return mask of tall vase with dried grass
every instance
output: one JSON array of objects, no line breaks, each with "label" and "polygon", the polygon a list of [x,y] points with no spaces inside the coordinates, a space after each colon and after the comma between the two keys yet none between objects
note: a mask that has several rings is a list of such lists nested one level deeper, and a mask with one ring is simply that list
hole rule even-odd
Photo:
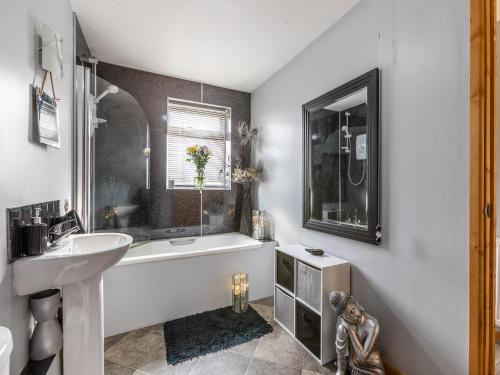
[{"label": "tall vase with dried grass", "polygon": [[259,179],[261,175],[261,169],[255,168],[250,166],[251,152],[252,144],[257,134],[258,130],[256,129],[251,129],[249,125],[245,122],[239,122],[237,126],[237,133],[240,139],[240,143],[241,149],[240,156],[237,160],[236,166],[233,172],[232,179],[233,182],[242,186],[242,204],[240,224],[240,233],[251,236],[252,232],[252,190],[253,183]]}]

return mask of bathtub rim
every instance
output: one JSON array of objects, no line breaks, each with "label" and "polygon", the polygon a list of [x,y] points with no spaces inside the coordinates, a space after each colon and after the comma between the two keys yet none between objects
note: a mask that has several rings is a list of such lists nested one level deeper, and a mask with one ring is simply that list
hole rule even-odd
[{"label": "bathtub rim", "polygon": [[[259,241],[261,240],[253,240],[257,243],[251,244],[217,247],[202,250],[198,250],[184,253],[163,253],[151,255],[137,256],[126,258],[128,257],[123,257],[119,262],[112,267],[121,267],[136,264],[178,259],[206,256],[234,252],[262,249],[265,243],[276,243],[272,240]],[[162,240],[153,240],[151,242],[162,241],[168,241],[172,239],[166,239]],[[138,246],[148,245],[150,242]],[[196,239],[201,237],[192,237]],[[223,235],[221,234],[213,234],[216,235]],[[190,236],[185,238],[191,238]],[[253,237],[247,236],[251,238]]]}]

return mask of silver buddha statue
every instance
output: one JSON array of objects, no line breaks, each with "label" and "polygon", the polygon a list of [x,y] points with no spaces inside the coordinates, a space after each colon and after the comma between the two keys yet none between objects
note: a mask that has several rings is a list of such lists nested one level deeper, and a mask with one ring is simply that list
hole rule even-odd
[{"label": "silver buddha statue", "polygon": [[337,363],[337,370],[336,375],[385,375],[385,371],[381,356],[377,345],[380,328],[377,319],[365,312],[363,307],[347,293],[334,291],[330,295],[330,301],[334,310],[338,316],[336,341]]}]

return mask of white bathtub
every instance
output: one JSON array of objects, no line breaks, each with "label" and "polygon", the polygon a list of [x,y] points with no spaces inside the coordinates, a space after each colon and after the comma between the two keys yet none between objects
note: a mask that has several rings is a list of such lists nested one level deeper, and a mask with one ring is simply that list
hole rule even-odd
[{"label": "white bathtub", "polygon": [[245,272],[249,273],[250,295],[251,300],[273,295],[273,256],[274,242],[261,242],[244,235],[236,233],[153,241],[131,248],[119,263],[104,273],[104,321],[105,337],[181,317],[230,305],[231,301],[231,275],[236,272]]}]

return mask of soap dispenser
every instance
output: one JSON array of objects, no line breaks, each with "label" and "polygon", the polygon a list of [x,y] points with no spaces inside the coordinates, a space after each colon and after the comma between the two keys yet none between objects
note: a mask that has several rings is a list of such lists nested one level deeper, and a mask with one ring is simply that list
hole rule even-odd
[{"label": "soap dispenser", "polygon": [[23,256],[29,256],[40,255],[44,253],[47,249],[48,235],[48,228],[46,223],[42,223],[42,219],[40,215],[41,211],[41,208],[34,208],[34,215],[31,224],[22,227],[22,238]]}]

